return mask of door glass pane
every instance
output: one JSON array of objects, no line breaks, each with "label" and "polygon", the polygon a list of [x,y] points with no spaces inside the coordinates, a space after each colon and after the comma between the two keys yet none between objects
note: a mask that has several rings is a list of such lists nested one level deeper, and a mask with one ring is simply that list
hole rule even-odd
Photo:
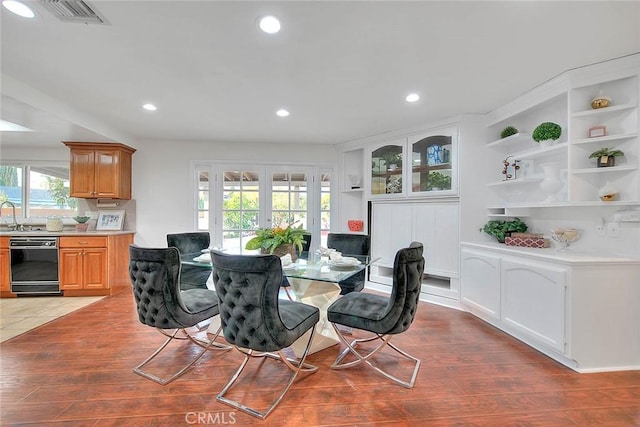
[{"label": "door glass pane", "polygon": [[[14,204],[16,208],[16,218],[23,218],[22,184],[22,180],[23,168],[14,166],[0,166],[0,202],[8,201]],[[13,208],[8,204],[4,204],[0,212],[1,216],[0,218],[3,224],[13,224]]]},{"label": "door glass pane", "polygon": [[321,203],[320,210],[320,228],[321,236],[319,246],[327,248],[327,236],[330,230],[331,223],[330,219],[331,199],[330,187],[331,187],[330,173],[321,173],[321,192],[320,199]]},{"label": "door glass pane", "polygon": [[222,230],[223,240],[222,238],[223,247],[231,253],[241,253],[247,241],[255,235],[254,230],[258,227],[259,221],[259,174],[255,171],[234,170],[223,172]]},{"label": "door glass pane", "polygon": [[412,144],[412,192],[423,192],[451,190],[452,186],[452,165],[451,161],[452,145],[452,137],[449,135],[434,135],[422,139]]},{"label": "door glass pane", "polygon": [[284,227],[291,225],[308,229],[307,219],[308,201],[308,191],[307,174],[303,172],[273,172],[271,179],[272,183],[271,190],[273,227]]},{"label": "door glass pane", "polygon": [[210,209],[209,196],[210,192],[209,173],[208,171],[198,171],[198,205],[197,209],[198,215],[197,221],[198,230],[204,231],[205,230],[209,230],[209,215]]},{"label": "door glass pane", "polygon": [[373,195],[381,194],[403,193],[402,173],[403,167],[403,157],[402,153],[403,147],[400,145],[386,145],[372,152],[372,156],[371,191]]}]

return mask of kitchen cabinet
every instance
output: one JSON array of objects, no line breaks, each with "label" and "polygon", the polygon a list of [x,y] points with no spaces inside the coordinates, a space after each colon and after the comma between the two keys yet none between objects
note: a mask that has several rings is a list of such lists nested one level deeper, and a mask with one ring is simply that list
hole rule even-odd
[{"label": "kitchen cabinet", "polygon": [[60,240],[60,286],[63,291],[69,290],[92,289],[108,289],[109,285],[107,279],[107,241],[106,237],[82,237],[78,238],[70,237],[62,237]]},{"label": "kitchen cabinet", "polygon": [[114,292],[118,288],[130,286],[128,274],[128,247],[133,241],[133,233],[98,236],[81,235],[77,236],[60,236],[60,287],[65,296],[90,295],[107,295]]},{"label": "kitchen cabinet", "polygon": [[15,294],[11,294],[10,289],[10,266],[9,243],[9,238],[6,236],[0,236],[0,296],[3,297],[11,296],[15,296]]},{"label": "kitchen cabinet", "polygon": [[109,143],[64,142],[70,149],[70,193],[71,197],[88,198],[132,199],[132,183],[131,179],[132,155],[136,150],[123,144]]},{"label": "kitchen cabinet", "polygon": [[462,246],[461,269],[461,302],[471,313],[510,334],[563,364],[579,372],[591,372],[640,369],[640,341],[637,336],[640,323],[640,259],[617,256],[591,255],[584,253],[560,252],[550,249],[515,248],[497,244],[463,242]]}]

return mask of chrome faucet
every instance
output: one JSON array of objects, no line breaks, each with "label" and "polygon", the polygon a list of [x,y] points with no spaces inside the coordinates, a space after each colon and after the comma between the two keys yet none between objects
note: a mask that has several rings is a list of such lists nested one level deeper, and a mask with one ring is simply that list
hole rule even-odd
[{"label": "chrome faucet", "polygon": [[8,224],[8,227],[12,230],[17,230],[18,226],[18,224],[16,218],[16,209],[15,204],[7,200],[0,203],[0,213],[3,206],[6,204],[10,205],[12,209],[13,220],[13,224]]}]

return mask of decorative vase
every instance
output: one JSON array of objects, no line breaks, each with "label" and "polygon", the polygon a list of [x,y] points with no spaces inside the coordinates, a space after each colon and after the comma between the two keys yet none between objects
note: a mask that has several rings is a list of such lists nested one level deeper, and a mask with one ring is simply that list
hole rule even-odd
[{"label": "decorative vase", "polygon": [[551,202],[557,200],[557,193],[563,185],[560,175],[560,164],[556,162],[554,163],[548,163],[540,165],[543,172],[543,179],[540,184],[540,188],[548,195],[546,202]]},{"label": "decorative vase", "polygon": [[357,232],[361,232],[363,229],[363,224],[364,226],[363,220],[349,220],[347,221],[348,229],[351,231]]},{"label": "decorative vase", "polygon": [[602,156],[597,158],[597,167],[610,167],[615,166],[615,157],[613,156]]},{"label": "decorative vase", "polygon": [[545,140],[539,141],[539,146],[542,150],[542,148],[546,148],[552,146],[555,142],[555,140],[549,139]]},{"label": "decorative vase", "polygon": [[[273,254],[279,257],[281,257],[287,254],[290,254],[293,262],[297,261],[297,254],[295,248],[293,244],[282,244],[274,249]],[[262,248],[261,251],[262,254],[267,254],[271,253],[269,249]]]},{"label": "decorative vase", "polygon": [[83,232],[87,231],[89,224],[87,223],[79,223],[77,224],[76,225],[76,231]]}]

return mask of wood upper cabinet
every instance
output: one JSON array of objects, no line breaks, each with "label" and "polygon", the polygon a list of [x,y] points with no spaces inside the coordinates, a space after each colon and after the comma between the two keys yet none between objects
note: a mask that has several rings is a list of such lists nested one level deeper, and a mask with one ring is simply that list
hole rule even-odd
[{"label": "wood upper cabinet", "polygon": [[62,142],[71,149],[70,160],[70,193],[71,197],[88,198],[132,199],[132,184],[131,175],[132,155],[136,150],[123,144],[111,143]]}]

